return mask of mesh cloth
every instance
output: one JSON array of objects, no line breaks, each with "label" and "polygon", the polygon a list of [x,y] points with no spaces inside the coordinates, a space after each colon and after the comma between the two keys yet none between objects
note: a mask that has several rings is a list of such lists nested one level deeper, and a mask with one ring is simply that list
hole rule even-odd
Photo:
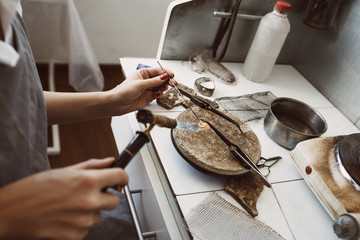
[{"label": "mesh cloth", "polygon": [[271,228],[260,221],[251,217],[244,211],[236,207],[217,194],[212,192],[209,196],[193,209],[189,213],[186,218],[188,227],[194,238],[194,239],[207,240],[214,240],[225,239],[229,240],[234,239],[238,240],[245,239],[257,240],[272,239],[272,240],[279,239],[285,239]]},{"label": "mesh cloth", "polygon": [[225,110],[237,117],[243,122],[248,122],[254,120],[260,119],[265,117],[268,110],[270,106],[270,103],[277,97],[269,91],[266,92],[262,92],[233,97],[226,97],[216,98],[215,101]]}]

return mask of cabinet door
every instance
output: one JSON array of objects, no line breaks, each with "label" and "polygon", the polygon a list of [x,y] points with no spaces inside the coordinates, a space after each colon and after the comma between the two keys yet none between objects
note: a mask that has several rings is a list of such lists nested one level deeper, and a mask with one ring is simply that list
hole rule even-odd
[{"label": "cabinet door", "polygon": [[[165,223],[157,200],[147,171],[140,153],[137,153],[125,169],[125,170],[129,176],[129,185],[130,192],[137,192],[131,194],[136,211],[141,227],[143,233],[150,232],[156,232],[156,240],[170,239],[170,237]],[[131,125],[127,115],[123,116],[115,117],[112,120],[112,127],[115,139],[119,152],[123,151],[134,136],[134,132],[132,124]],[[152,161],[150,158],[146,160]],[[147,149],[147,146],[142,147]]]},{"label": "cabinet door", "polygon": [[129,185],[130,191],[136,192],[132,194],[133,201],[135,206],[138,218],[143,232],[156,232],[156,239],[170,239],[170,237],[166,226],[158,203],[152,186],[141,156],[138,153],[125,169],[129,176]]}]

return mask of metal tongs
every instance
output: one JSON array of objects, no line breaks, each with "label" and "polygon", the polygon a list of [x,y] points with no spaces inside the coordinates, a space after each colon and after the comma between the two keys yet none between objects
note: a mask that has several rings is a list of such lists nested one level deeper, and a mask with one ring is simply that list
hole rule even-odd
[{"label": "metal tongs", "polygon": [[209,110],[221,117],[232,123],[239,129],[242,134],[243,132],[238,122],[237,122],[231,118],[214,108],[207,102],[197,96],[190,93],[185,90],[178,88],[178,89],[181,93],[182,94],[189,98],[193,103],[202,108],[205,109]]},{"label": "metal tongs", "polygon": [[262,181],[267,187],[271,188],[271,185],[263,175],[255,164],[247,154],[243,151],[242,151],[240,147],[234,144],[229,140],[214,126],[207,121],[203,119],[201,119],[201,120],[209,125],[213,130],[227,145],[230,151],[233,155],[245,168],[249,169],[249,171]]}]

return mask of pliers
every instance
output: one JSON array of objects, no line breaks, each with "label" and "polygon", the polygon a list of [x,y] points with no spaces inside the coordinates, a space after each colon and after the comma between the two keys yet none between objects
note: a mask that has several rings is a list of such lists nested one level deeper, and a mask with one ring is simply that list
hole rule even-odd
[{"label": "pliers", "polygon": [[228,147],[230,151],[237,160],[246,168],[253,174],[263,182],[267,187],[271,188],[271,185],[263,175],[260,171],[256,165],[247,154],[243,151],[242,151],[240,147],[235,144],[234,144],[221,133],[217,128],[207,121],[203,119],[200,120],[208,124],[212,129],[225,143]]},{"label": "pliers", "polygon": [[242,134],[243,132],[239,124],[239,123],[234,120],[218,110],[214,108],[207,102],[197,96],[190,93],[183,89],[179,88],[178,89],[180,92],[182,94],[189,98],[193,103],[202,108],[205,109],[209,110],[221,117],[232,123],[239,129]]}]

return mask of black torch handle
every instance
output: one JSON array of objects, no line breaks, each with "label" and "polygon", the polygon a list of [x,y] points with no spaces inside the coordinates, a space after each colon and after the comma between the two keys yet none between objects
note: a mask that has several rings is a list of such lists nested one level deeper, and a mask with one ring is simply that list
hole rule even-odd
[{"label": "black torch handle", "polygon": [[138,131],[136,134],[127,146],[122,152],[115,160],[110,166],[110,167],[114,167],[125,168],[130,161],[134,156],[149,140],[148,136],[143,132]]},{"label": "black torch handle", "polygon": [[[134,156],[149,140],[148,136],[143,132],[138,131],[127,146],[122,152],[109,167],[112,168],[114,167],[125,168],[130,161]],[[102,192],[106,192],[109,187],[103,187]],[[115,186],[111,186],[110,188],[116,189],[117,188],[116,184]]]}]

